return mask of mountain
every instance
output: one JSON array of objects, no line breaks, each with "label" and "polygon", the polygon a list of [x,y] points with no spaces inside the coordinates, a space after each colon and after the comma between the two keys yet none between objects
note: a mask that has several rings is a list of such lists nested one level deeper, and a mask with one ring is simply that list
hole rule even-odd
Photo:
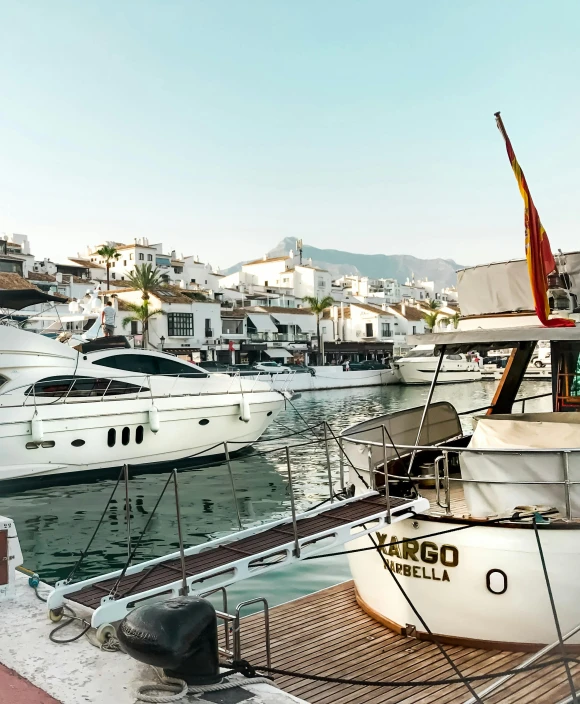
[{"label": "mountain", "polygon": [[[456,284],[456,271],[464,267],[451,259],[423,259],[409,255],[399,254],[387,255],[381,254],[367,255],[331,249],[320,249],[306,244],[303,248],[303,261],[311,258],[313,265],[326,269],[336,278],[344,274],[356,274],[373,278],[394,278],[403,283],[413,275],[418,280],[426,278],[435,282],[436,290]],[[280,256],[295,248],[296,240],[288,237],[267,253],[268,257]],[[239,271],[244,262],[240,262],[221,272],[227,274]]]}]

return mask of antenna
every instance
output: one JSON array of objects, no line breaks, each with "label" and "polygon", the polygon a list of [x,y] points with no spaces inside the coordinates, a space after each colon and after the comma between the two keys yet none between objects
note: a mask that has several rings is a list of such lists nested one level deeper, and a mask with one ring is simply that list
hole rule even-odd
[{"label": "antenna", "polygon": [[303,243],[302,239],[300,239],[296,241],[296,249],[298,250],[299,254],[299,264],[302,265],[303,251]]}]

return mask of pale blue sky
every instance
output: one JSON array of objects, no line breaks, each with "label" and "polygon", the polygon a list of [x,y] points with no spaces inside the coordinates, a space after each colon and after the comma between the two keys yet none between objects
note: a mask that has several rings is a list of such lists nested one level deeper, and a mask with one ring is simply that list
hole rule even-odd
[{"label": "pale blue sky", "polygon": [[59,259],[90,242],[145,236],[223,266],[261,254],[285,236],[302,237],[308,244],[371,253],[408,253],[423,257],[444,256],[468,264],[523,255],[522,205],[492,113],[500,108],[553,247],[579,248],[580,125],[580,5],[577,0],[417,0],[405,3],[388,0],[124,0],[0,0],[0,230],[28,233],[37,255]]}]

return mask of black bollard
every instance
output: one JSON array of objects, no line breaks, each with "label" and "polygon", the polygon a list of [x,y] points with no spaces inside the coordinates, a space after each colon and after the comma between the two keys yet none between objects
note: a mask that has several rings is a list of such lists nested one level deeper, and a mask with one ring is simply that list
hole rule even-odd
[{"label": "black bollard", "polygon": [[211,684],[220,681],[218,649],[217,620],[215,609],[207,600],[198,597],[182,596],[165,602],[142,606],[135,609],[124,618],[118,630],[118,638],[128,654],[137,660],[163,669],[166,675],[182,679],[190,685],[201,684]]}]

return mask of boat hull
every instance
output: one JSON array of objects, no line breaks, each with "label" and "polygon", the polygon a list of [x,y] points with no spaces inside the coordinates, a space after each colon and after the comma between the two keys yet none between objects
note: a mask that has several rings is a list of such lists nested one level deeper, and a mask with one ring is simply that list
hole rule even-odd
[{"label": "boat hull", "polygon": [[[152,400],[145,398],[115,401],[115,413],[107,401],[38,405],[36,415],[33,405],[0,409],[0,440],[2,448],[2,464],[0,468],[0,481],[68,474],[115,467],[124,464],[139,465],[224,454],[224,441],[232,453],[248,447],[260,437],[282,409],[285,401],[278,392],[266,392],[251,395],[249,421],[242,420],[242,394],[214,396],[190,396],[155,399],[156,419],[151,414]],[[32,436],[32,418],[40,419],[42,436],[36,443]],[[157,421],[160,429],[154,432]]]},{"label": "boat hull", "polygon": [[[372,616],[399,632],[423,634],[426,630],[397,586],[396,578],[432,632],[453,643],[471,644],[475,647],[496,647],[499,643],[503,649],[530,650],[555,641],[557,637],[533,527],[508,527],[473,525],[463,530],[436,537],[430,534],[469,525],[456,522],[424,519],[419,514],[416,519],[403,521],[388,529],[372,534],[381,551],[373,550],[348,555],[360,605]],[[562,631],[566,633],[580,623],[580,603],[575,595],[580,578],[580,534],[576,526],[568,524],[542,528],[540,535]],[[351,550],[372,545],[368,536],[352,543]],[[570,644],[580,644],[580,633],[568,640]],[[412,539],[407,545],[395,544],[405,538]]]}]

